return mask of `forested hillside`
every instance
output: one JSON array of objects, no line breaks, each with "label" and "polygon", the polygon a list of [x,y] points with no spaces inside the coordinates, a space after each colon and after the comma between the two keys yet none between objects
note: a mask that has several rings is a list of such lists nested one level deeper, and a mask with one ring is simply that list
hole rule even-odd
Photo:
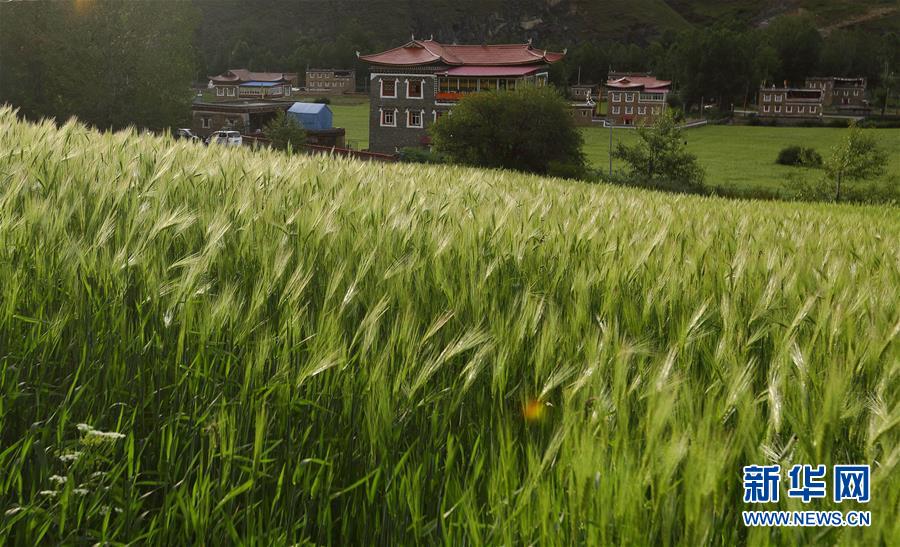
[{"label": "forested hillside", "polygon": [[194,0],[202,16],[199,40],[203,60],[211,71],[223,68],[231,61],[243,60],[264,66],[284,63],[285,55],[298,61],[317,63],[338,62],[353,52],[353,47],[379,48],[394,45],[414,34],[451,42],[520,41],[530,38],[547,47],[568,47],[590,42],[613,40],[645,44],[668,33],[723,23],[733,23],[742,27],[764,27],[778,15],[807,15],[824,31],[861,27],[881,31],[900,30],[900,7],[895,0],[518,0],[268,0]]}]

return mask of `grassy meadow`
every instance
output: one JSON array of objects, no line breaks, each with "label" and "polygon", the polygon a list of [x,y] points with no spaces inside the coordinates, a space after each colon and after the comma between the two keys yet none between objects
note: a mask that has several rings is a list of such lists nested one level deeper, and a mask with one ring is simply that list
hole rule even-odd
[{"label": "grassy meadow", "polygon": [[[683,135],[688,144],[688,150],[696,155],[707,173],[706,184],[736,190],[763,190],[769,192],[778,192],[789,198],[794,193],[787,179],[794,174],[813,180],[820,180],[824,175],[823,170],[784,166],[774,163],[780,150],[790,145],[801,145],[814,148],[825,158],[846,133],[845,129],[833,128],[727,126],[709,125],[684,131]],[[590,164],[606,172],[609,164],[609,129],[591,127],[582,129],[585,142],[584,150]],[[900,129],[873,129],[880,146],[890,154],[887,176],[897,178],[900,185]],[[631,129],[613,129],[613,147],[619,142],[632,145],[637,139],[637,133]],[[613,170],[625,169],[624,163],[614,159]]]},{"label": "grassy meadow", "polygon": [[[740,201],[673,195],[457,167],[366,163],[324,156],[287,156],[275,151],[211,147],[129,132],[99,134],[77,124],[23,123],[6,109],[0,117],[0,544],[209,544],[696,545],[895,544],[900,540],[900,247],[900,215],[892,208]],[[867,506],[818,499],[807,505],[786,496],[766,507],[742,503],[742,465],[771,463],[872,464],[872,496]],[[744,528],[742,509],[869,509],[871,528]]]},{"label": "grassy meadow", "polygon": [[[789,199],[795,194],[788,177],[797,176],[817,182],[823,177],[823,170],[783,166],[774,162],[781,148],[797,144],[814,147],[824,158],[840,140],[845,130],[833,128],[723,126],[712,125],[687,130],[683,133],[690,151],[697,155],[707,174],[706,185],[737,191],[749,191],[760,190],[770,194],[777,193]],[[358,150],[368,147],[368,102],[355,102],[355,104],[332,104],[335,126],[347,128],[347,138]],[[580,129],[584,138],[584,151],[590,165],[606,173],[609,163],[609,130],[601,127],[586,127]],[[900,129],[875,129],[879,143],[889,153],[890,161],[886,177],[900,178]],[[619,142],[631,144],[638,139],[633,129],[614,129],[613,134],[613,145]],[[613,170],[625,169],[624,163],[614,159]]]}]

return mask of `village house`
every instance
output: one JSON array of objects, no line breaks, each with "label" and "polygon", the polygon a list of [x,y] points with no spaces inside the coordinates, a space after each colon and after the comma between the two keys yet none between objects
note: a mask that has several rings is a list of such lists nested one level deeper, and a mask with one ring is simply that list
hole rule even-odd
[{"label": "village house", "polygon": [[281,111],[294,118],[305,128],[308,144],[333,147],[343,147],[345,143],[345,128],[333,128],[333,116],[329,107],[323,104],[277,101],[238,101],[226,102],[222,101],[208,102],[197,101],[192,104],[192,132],[203,139],[216,131],[225,130],[239,131],[242,135],[264,138],[265,126]]},{"label": "village house", "polygon": [[863,110],[868,109],[868,103],[866,96],[867,79],[863,77],[852,78],[836,77],[807,77],[806,82],[806,89],[818,89],[824,91],[823,104],[825,108],[834,106],[838,110]]},{"label": "village house", "polygon": [[767,87],[764,82],[759,91],[758,104],[758,116],[769,118],[819,118],[822,114],[824,95],[824,91],[820,89],[781,87]]},{"label": "village house", "polygon": [[667,99],[671,86],[672,81],[660,80],[650,74],[624,73],[611,72],[606,83],[607,111],[607,119],[614,125],[635,125],[651,123],[667,109]]},{"label": "village house", "polygon": [[287,97],[291,96],[293,86],[297,85],[297,73],[286,73],[254,72],[244,69],[231,69],[217,76],[210,76],[209,87],[215,90],[216,97],[226,100],[233,100],[237,98],[258,99],[269,99]]},{"label": "village house", "polygon": [[379,53],[360,56],[361,60],[371,65],[369,146],[371,151],[392,154],[405,147],[427,146],[430,142],[428,128],[455,105],[465,95],[485,90],[500,90],[513,89],[526,83],[541,86],[547,84],[549,65],[562,59],[564,54],[534,48],[530,43],[495,45],[447,45],[431,40],[413,40],[405,45]]},{"label": "village house", "polygon": [[341,93],[354,92],[356,87],[356,75],[355,70],[338,69],[308,68],[306,71],[306,89],[308,92],[323,93]]},{"label": "village house", "polygon": [[577,83],[569,86],[569,95],[572,100],[583,103],[592,100],[597,100],[598,96],[598,86],[594,84],[587,84]]},{"label": "village house", "polygon": [[193,133],[198,136],[204,138],[216,131],[223,130],[235,130],[247,135],[261,133],[267,123],[275,117],[279,111],[286,111],[291,104],[284,102],[260,102],[244,101],[222,102],[206,102],[198,101],[191,104],[192,123],[191,128]]}]

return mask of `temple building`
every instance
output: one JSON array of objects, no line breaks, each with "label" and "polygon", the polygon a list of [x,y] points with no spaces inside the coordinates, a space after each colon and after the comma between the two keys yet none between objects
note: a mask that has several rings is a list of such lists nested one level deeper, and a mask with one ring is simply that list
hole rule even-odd
[{"label": "temple building", "polygon": [[359,56],[361,60],[371,65],[370,84],[370,120],[369,147],[371,151],[392,154],[405,147],[429,146],[428,127],[452,109],[456,102],[468,94],[486,90],[500,90],[513,89],[526,83],[540,86],[547,85],[549,65],[562,59],[566,53],[551,52],[533,47],[531,43],[494,45],[449,45],[430,40],[413,40],[405,45],[379,53]]},{"label": "temple building", "polygon": [[296,86],[298,78],[296,73],[284,73],[254,72],[244,69],[231,69],[222,74],[209,77],[209,87],[215,90],[217,99],[232,100],[239,98],[256,99],[267,99],[287,97],[291,96],[292,86]]}]

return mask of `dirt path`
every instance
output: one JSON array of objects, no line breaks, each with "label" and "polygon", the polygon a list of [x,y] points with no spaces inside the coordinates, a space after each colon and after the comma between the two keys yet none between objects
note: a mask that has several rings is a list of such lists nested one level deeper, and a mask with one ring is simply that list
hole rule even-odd
[{"label": "dirt path", "polygon": [[884,17],[900,10],[898,7],[879,7],[871,9],[865,13],[828,26],[821,29],[822,33],[826,35],[833,31]]}]

